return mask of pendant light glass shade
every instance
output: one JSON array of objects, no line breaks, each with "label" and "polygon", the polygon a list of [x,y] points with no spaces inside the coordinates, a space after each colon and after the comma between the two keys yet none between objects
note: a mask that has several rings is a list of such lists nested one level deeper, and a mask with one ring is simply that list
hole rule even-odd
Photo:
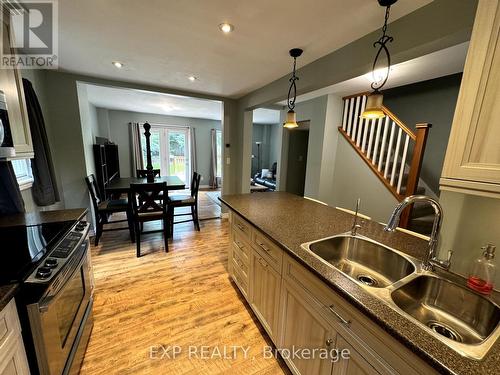
[{"label": "pendant light glass shade", "polygon": [[293,110],[289,110],[287,113],[286,120],[283,126],[286,128],[290,129],[293,128],[297,128],[298,126],[296,119],[296,114]]},{"label": "pendant light glass shade", "polygon": [[386,116],[383,110],[383,96],[379,91],[374,91],[368,96],[365,108],[361,116],[362,118],[369,119],[375,119],[382,118]]}]

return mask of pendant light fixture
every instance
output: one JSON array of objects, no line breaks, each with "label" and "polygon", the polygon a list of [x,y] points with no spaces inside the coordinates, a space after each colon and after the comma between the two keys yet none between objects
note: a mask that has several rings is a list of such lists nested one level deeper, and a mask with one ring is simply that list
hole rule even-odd
[{"label": "pendant light fixture", "polygon": [[371,119],[386,117],[383,111],[383,96],[380,90],[386,83],[388,79],[391,66],[391,59],[387,44],[393,41],[393,37],[387,35],[387,26],[389,18],[391,5],[397,2],[397,0],[378,0],[379,4],[386,8],[384,23],[382,30],[382,36],[372,45],[378,49],[373,63],[372,72],[375,72],[377,68],[377,63],[383,51],[387,59],[387,65],[384,77],[380,82],[372,82],[371,87],[374,91],[368,96],[366,105],[361,117]]},{"label": "pendant light fixture", "polygon": [[283,126],[289,129],[298,127],[296,119],[296,114],[294,110],[295,106],[297,90],[296,87],[296,81],[300,79],[296,75],[296,58],[302,56],[303,50],[299,48],[294,48],[289,51],[290,56],[294,59],[293,66],[293,71],[292,76],[289,80],[290,86],[288,93],[287,105],[289,109],[287,113],[286,120]]}]

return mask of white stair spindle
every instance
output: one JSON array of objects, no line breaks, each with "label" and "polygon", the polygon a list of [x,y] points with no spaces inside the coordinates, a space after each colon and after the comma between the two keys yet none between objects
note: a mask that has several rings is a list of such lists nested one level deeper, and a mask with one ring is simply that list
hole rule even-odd
[{"label": "white stair spindle", "polygon": [[401,143],[402,130],[403,129],[398,126],[398,130],[399,128],[397,139],[396,146],[394,154],[393,163],[392,169],[390,182],[391,186],[394,186],[396,170],[397,168],[397,164],[399,157],[399,151]]},{"label": "white stair spindle", "polygon": [[344,106],[343,117],[342,128],[345,132],[347,128],[347,122],[349,107],[349,99],[345,99],[347,100],[344,100]]},{"label": "white stair spindle", "polygon": [[379,158],[378,167],[379,172],[383,171],[382,170],[382,163],[385,155],[385,151],[387,136],[389,125],[389,117],[387,116],[386,115],[385,120],[384,129],[382,143],[381,150]]},{"label": "white stair spindle", "polygon": [[[366,123],[366,127],[365,132],[363,135],[363,152],[366,150],[367,155],[369,160],[370,156],[373,138],[373,131],[375,128],[375,121],[373,120],[371,121],[367,120]],[[366,146],[366,138],[368,135],[368,130],[370,131],[370,135],[368,138],[368,143]]]},{"label": "white stair spindle", "polygon": [[363,95],[362,98],[361,108],[359,114],[359,124],[357,133],[356,138],[356,143],[359,148],[361,144],[361,137],[363,132],[367,125],[367,120],[361,117],[361,116],[364,111],[366,104],[367,96]]},{"label": "white stair spindle", "polygon": [[349,111],[347,129],[347,133],[350,137],[351,133],[351,129],[353,116],[354,104],[355,98],[350,98],[349,101]]},{"label": "white stair spindle", "polygon": [[377,122],[377,128],[374,146],[373,149],[373,161],[374,165],[377,165],[377,160],[378,150],[380,147],[380,143],[379,145],[381,131],[382,125],[382,118],[379,118]]},{"label": "white stair spindle", "polygon": [[400,169],[398,182],[397,189],[397,193],[400,194],[401,192],[401,186],[406,164],[406,160],[410,137],[409,137],[407,133],[405,136],[405,140],[402,157],[401,162],[401,167]]},{"label": "white stair spindle", "polygon": [[350,134],[351,137],[354,141],[356,135],[358,122],[359,120],[359,108],[361,100],[361,98],[359,95],[357,98],[356,96],[355,109],[353,119],[353,123],[352,134]]},{"label": "white stair spindle", "polygon": [[387,178],[388,174],[389,167],[389,163],[392,155],[392,149],[394,137],[395,130],[395,126],[396,126],[394,122],[392,122],[391,131],[389,140],[389,144],[387,149],[387,153],[386,162],[384,170],[384,178]]}]

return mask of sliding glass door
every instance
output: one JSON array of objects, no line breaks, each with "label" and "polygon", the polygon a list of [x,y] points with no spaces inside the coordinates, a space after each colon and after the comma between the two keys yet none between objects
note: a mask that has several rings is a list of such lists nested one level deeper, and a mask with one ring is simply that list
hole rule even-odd
[{"label": "sliding glass door", "polygon": [[[186,185],[190,185],[190,144],[189,129],[178,127],[152,125],[151,130],[151,150],[153,167],[160,170],[162,176],[173,175],[178,176]],[[146,165],[146,154],[145,137],[143,134],[141,138],[143,153],[144,165]]]}]

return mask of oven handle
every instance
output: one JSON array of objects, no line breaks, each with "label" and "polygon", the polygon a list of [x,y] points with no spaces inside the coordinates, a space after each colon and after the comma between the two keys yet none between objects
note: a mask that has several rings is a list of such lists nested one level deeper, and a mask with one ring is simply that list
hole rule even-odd
[{"label": "oven handle", "polygon": [[64,278],[60,284],[60,286],[54,291],[54,295],[50,296],[46,296],[42,297],[42,298],[38,304],[39,311],[43,313],[49,310],[49,306],[52,302],[59,294],[64,288],[67,281],[71,279],[82,266],[86,260],[86,256],[89,246],[88,240],[85,240],[79,247],[85,246],[85,250],[84,250],[80,259],[77,264],[74,268],[69,274],[69,275]]}]

